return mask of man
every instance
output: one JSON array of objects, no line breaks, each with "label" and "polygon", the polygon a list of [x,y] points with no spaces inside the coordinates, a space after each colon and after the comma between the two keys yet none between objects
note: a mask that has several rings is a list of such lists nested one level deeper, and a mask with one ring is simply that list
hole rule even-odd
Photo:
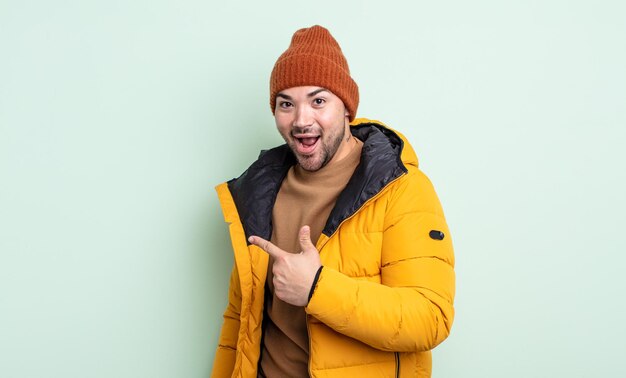
[{"label": "man", "polygon": [[454,261],[450,236],[439,201],[429,180],[418,168],[417,158],[412,148],[401,134],[376,121],[355,118],[359,100],[358,87],[350,76],[347,63],[338,44],[325,28],[315,26],[296,31],[289,47],[276,62],[270,81],[270,103],[277,127],[286,144],[262,153],[243,175],[216,187],[230,234],[236,262],[230,279],[229,300],[213,368],[213,377],[429,377],[431,373],[431,350],[448,336],[453,321]]}]

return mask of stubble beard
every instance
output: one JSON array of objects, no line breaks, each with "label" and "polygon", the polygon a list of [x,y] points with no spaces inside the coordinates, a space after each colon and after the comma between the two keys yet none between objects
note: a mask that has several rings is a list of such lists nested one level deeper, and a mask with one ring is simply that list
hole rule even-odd
[{"label": "stubble beard", "polygon": [[330,135],[328,143],[324,143],[322,136],[319,141],[320,145],[319,159],[317,157],[317,153],[309,156],[305,156],[297,154],[294,142],[290,143],[290,147],[297,159],[301,167],[305,170],[311,172],[317,171],[327,165],[333,158],[343,141],[345,134],[345,127],[341,127],[339,132],[335,135]]}]

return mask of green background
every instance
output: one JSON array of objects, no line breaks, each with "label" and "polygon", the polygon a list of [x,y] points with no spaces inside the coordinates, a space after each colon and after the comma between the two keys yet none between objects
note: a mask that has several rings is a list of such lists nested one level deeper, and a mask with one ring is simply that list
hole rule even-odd
[{"label": "green background", "polygon": [[360,89],[359,116],[379,119],[404,133],[413,144],[442,201],[453,235],[457,260],[457,316],[451,337],[434,351],[434,377],[626,377],[624,288],[626,187],[626,7],[622,1],[347,1],[281,2],[0,0],[0,377],[208,377],[225,305],[232,253],[213,186],[239,175],[260,151],[280,143],[268,105],[268,81],[271,68],[296,29],[318,23],[329,28],[343,48]]}]

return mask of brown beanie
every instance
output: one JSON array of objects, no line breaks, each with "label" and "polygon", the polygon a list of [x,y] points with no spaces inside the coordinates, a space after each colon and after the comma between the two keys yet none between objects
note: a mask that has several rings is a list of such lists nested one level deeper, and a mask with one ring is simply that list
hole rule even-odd
[{"label": "brown beanie", "polygon": [[270,105],[273,114],[275,110],[276,96],[281,90],[299,86],[318,86],[328,89],[342,100],[349,113],[349,121],[354,120],[358,106],[359,100],[358,86],[350,76],[349,67],[340,47],[328,30],[318,25],[307,28],[303,28],[294,33],[289,47],[278,59],[272,71],[270,81]]}]

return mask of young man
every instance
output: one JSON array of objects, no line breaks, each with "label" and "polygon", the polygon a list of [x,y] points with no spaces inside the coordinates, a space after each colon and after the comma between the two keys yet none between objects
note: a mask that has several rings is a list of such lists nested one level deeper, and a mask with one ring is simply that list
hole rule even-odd
[{"label": "young man", "polygon": [[270,81],[270,103],[277,127],[286,144],[265,152],[239,177],[216,187],[228,227],[236,260],[230,281],[229,300],[213,368],[213,377],[429,377],[431,373],[431,350],[448,336],[453,321],[454,261],[451,239],[439,201],[429,180],[419,169],[415,152],[402,135],[379,122],[355,118],[359,100],[358,87],[350,76],[347,63],[338,44],[325,28],[315,26],[296,31],[289,47],[276,62]]}]

